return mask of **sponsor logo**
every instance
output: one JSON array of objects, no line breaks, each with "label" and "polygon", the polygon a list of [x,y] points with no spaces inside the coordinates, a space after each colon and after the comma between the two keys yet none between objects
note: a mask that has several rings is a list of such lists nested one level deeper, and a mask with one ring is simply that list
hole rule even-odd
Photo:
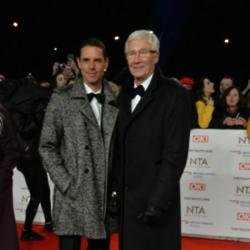
[{"label": "sponsor logo", "polygon": [[250,232],[250,228],[245,228],[235,227],[231,227],[232,230],[235,231],[249,232]]},{"label": "sponsor logo", "polygon": [[203,153],[211,153],[214,151],[211,149],[206,149],[208,150],[202,149],[191,149],[190,147],[189,152]]},{"label": "sponsor logo", "polygon": [[192,175],[192,172],[190,171],[186,171],[186,170],[182,173],[188,175]]},{"label": "sponsor logo", "polygon": [[240,155],[241,153],[241,151],[239,150],[231,150],[232,153]]},{"label": "sponsor logo", "polygon": [[22,213],[25,212],[26,208],[15,208],[15,211],[20,212],[18,213]]},{"label": "sponsor logo", "polygon": [[236,176],[238,177],[234,176],[233,178],[234,180],[238,180],[245,181],[250,180],[250,177],[240,177]]},{"label": "sponsor logo", "polygon": [[190,222],[187,220],[182,220],[180,221],[184,224],[188,224]]},{"label": "sponsor logo", "polygon": [[196,178],[206,178],[208,176],[216,176],[216,174],[212,172],[195,172],[194,170],[193,175],[193,177]]},{"label": "sponsor logo", "polygon": [[240,206],[240,207],[245,208],[249,208],[250,206],[250,201],[239,200],[235,199],[230,199],[232,200],[228,200],[228,201]]},{"label": "sponsor logo", "polygon": [[236,199],[232,199],[228,201],[234,203],[236,204],[239,204],[240,202],[240,201]]},{"label": "sponsor logo", "polygon": [[197,191],[205,191],[207,186],[207,184],[203,183],[202,183],[193,182],[189,183],[189,190],[194,191],[192,190]]},{"label": "sponsor logo", "polygon": [[186,225],[190,226],[191,227],[197,228],[204,227],[204,226],[207,227],[213,226],[215,224],[212,222],[196,221],[182,220],[181,222]]},{"label": "sponsor logo", "polygon": [[206,135],[193,135],[192,138],[192,142],[197,143],[208,143],[209,139],[210,138]]},{"label": "sponsor logo", "polygon": [[243,162],[239,163],[239,170],[250,170],[250,162],[241,163]]},{"label": "sponsor logo", "polygon": [[205,217],[206,215],[206,214],[205,210],[203,206],[187,206],[186,209],[186,215],[195,216],[201,217]]},{"label": "sponsor logo", "polygon": [[246,137],[239,137],[238,140],[238,144],[241,145],[249,145],[250,143],[250,139]]},{"label": "sponsor logo", "polygon": [[210,201],[210,198],[203,197],[205,198],[197,197],[186,197],[188,196],[184,197],[184,200],[201,201],[208,202]]},{"label": "sponsor logo", "polygon": [[237,220],[242,221],[250,221],[250,213],[248,212],[237,212],[236,217]]}]

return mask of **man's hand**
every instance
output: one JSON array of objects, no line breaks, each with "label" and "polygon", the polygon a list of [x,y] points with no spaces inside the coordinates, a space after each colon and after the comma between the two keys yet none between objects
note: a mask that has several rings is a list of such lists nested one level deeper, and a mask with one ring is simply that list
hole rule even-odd
[{"label": "man's hand", "polygon": [[141,213],[137,216],[137,219],[144,223],[148,225],[152,225],[158,222],[162,216],[164,212],[163,210],[157,207],[151,206],[149,206],[146,210],[145,212]]}]

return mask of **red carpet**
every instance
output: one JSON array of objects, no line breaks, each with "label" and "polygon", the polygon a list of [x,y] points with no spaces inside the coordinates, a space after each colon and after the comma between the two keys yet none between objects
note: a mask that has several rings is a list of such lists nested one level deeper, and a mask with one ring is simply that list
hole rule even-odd
[{"label": "red carpet", "polygon": [[[230,241],[219,240],[215,240],[203,239],[195,238],[183,237],[182,242],[182,250],[250,250],[250,243]],[[57,238],[54,234],[50,233],[46,233],[41,230],[43,230],[42,226],[35,226],[33,230],[45,236],[45,239],[41,241],[25,242],[20,241],[20,250],[58,250]],[[112,238],[110,250],[118,250],[118,236],[116,233]],[[86,250],[86,240],[83,239],[82,250]],[[17,227],[18,229],[18,235],[20,236],[22,225],[19,224]]]}]

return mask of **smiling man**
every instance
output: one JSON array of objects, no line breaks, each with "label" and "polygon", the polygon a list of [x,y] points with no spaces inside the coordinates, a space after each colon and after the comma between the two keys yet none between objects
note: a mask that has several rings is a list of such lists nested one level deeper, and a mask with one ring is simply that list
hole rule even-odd
[{"label": "smiling man", "polygon": [[115,96],[108,83],[103,77],[108,66],[108,59],[106,49],[104,45],[100,40],[93,38],[83,42],[80,48],[80,52],[77,61],[82,77],[75,84],[57,89],[53,95],[47,109],[42,132],[40,146],[40,152],[42,156],[45,167],[55,185],[54,192],[53,218],[54,226],[54,231],[59,237],[59,244],[60,250],[80,250],[81,236],[88,237],[88,250],[109,250],[108,234],[106,224],[107,187],[109,170],[109,157],[110,153],[112,132],[115,124],[118,111],[113,105]]},{"label": "smiling man", "polygon": [[159,59],[159,40],[153,32],[146,30],[138,30],[129,35],[125,44],[125,54],[130,72],[133,78],[123,89],[119,98],[118,135],[115,154],[116,162],[114,171],[116,188],[121,199],[121,213],[120,250],[127,250],[181,250],[180,237],[181,233],[180,226],[180,210],[179,181],[186,163],[189,140],[189,126],[191,117],[190,110],[190,101],[187,91],[177,83],[162,76],[156,66]]}]

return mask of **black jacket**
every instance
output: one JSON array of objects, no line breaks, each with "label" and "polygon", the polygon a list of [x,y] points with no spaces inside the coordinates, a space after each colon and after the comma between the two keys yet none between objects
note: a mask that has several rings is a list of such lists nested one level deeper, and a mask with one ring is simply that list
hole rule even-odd
[{"label": "black jacket", "polygon": [[[120,96],[119,101],[120,113],[118,119],[117,141],[115,155],[116,159],[115,167],[119,192],[122,202],[121,243],[121,250],[140,250],[144,249],[151,250],[162,250],[167,248],[173,250],[180,250],[180,210],[179,181],[186,163],[189,142],[190,124],[191,124],[190,99],[187,92],[183,87],[172,81],[161,76],[160,73],[156,72],[144,96],[131,115],[130,108],[130,99],[128,93],[129,86],[125,86]],[[151,205],[159,208],[165,211],[163,217],[152,227],[147,226],[137,220],[138,215]]]}]

